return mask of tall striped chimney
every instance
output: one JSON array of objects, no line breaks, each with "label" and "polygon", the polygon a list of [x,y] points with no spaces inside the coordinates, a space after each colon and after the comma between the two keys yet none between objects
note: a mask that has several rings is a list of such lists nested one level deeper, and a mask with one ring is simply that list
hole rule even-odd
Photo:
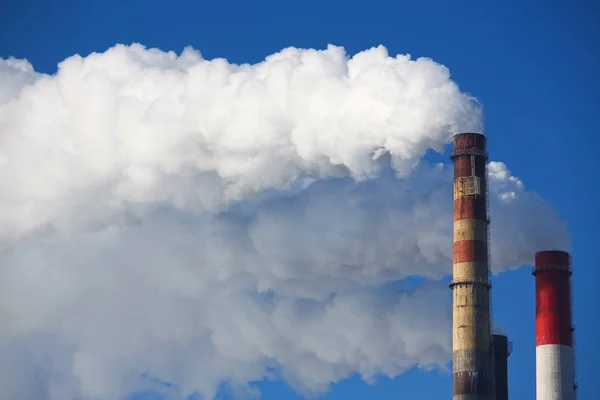
[{"label": "tall striped chimney", "polygon": [[488,213],[487,206],[486,139],[484,135],[479,133],[462,133],[454,136],[454,148],[451,157],[454,163],[454,230],[453,277],[450,286],[453,291],[453,399],[458,400],[493,400],[492,357],[490,323],[490,285],[488,271]]},{"label": "tall striped chimney", "polygon": [[535,265],[532,272],[535,277],[536,295],[536,400],[574,400],[576,396],[573,344],[573,335],[570,278],[572,274],[570,253],[560,251],[542,251],[535,254]]}]

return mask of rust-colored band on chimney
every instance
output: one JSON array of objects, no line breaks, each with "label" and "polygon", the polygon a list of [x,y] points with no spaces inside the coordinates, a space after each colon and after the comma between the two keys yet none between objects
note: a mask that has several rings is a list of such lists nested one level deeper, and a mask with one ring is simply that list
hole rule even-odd
[{"label": "rust-colored band on chimney", "polygon": [[493,379],[491,362],[489,296],[488,250],[487,183],[486,163],[487,157],[485,136],[477,133],[464,133],[455,136],[452,157],[454,164],[454,225],[453,279],[450,285],[453,290],[453,394],[455,400],[491,400],[493,395]]},{"label": "rust-colored band on chimney", "polygon": [[484,264],[487,272],[487,242],[480,240],[463,240],[455,243],[453,247],[453,263],[472,262],[480,262]]},{"label": "rust-colored band on chimney", "polygon": [[484,220],[486,219],[487,213],[485,198],[470,199],[468,198],[462,197],[454,200],[454,220],[473,218]]}]

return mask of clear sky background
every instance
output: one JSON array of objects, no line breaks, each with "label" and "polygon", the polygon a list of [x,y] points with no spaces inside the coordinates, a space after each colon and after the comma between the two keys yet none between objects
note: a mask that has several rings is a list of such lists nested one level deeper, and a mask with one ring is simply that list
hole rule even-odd
[{"label": "clear sky background", "polygon": [[[320,1],[306,0],[301,2],[261,1],[184,2],[180,1],[0,0],[0,57],[27,58],[39,72],[54,73],[58,62],[76,53],[86,55],[94,51],[103,51],[117,43],[130,44],[134,42],[179,52],[188,44],[200,50],[205,58],[224,57],[233,62],[259,62],[267,55],[289,46],[323,48],[329,43],[343,46],[352,54],[372,46],[384,44],[391,54],[410,53],[414,57],[427,56],[447,66],[462,90],[472,93],[484,104],[491,159],[505,162],[513,174],[556,206],[559,214],[568,220],[573,238],[574,289],[577,369],[581,400],[597,399],[597,359],[600,355],[597,334],[600,324],[598,293],[600,278],[598,258],[599,195],[598,191],[600,163],[597,152],[600,148],[598,117],[600,113],[600,3],[592,1],[499,2],[479,1]],[[509,388],[512,399],[533,399],[535,390],[535,372],[534,281],[528,266],[493,278],[493,312],[514,344],[515,351],[509,360]],[[451,397],[451,373],[437,371],[427,372],[413,370],[392,380],[381,379],[371,386],[356,378],[335,384],[326,399],[438,399]],[[282,383],[259,384],[265,400],[300,398]]]}]

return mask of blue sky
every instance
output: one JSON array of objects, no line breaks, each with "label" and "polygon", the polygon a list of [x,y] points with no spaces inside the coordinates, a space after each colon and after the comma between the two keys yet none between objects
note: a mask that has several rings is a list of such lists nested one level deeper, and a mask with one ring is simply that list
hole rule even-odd
[{"label": "blue sky", "polygon": [[[180,51],[188,44],[200,50],[205,58],[224,57],[233,62],[258,62],[265,56],[288,46],[323,48],[329,43],[344,46],[350,54],[382,43],[391,52],[430,57],[450,68],[453,78],[463,90],[472,93],[484,104],[491,159],[502,161],[533,190],[555,205],[560,215],[568,220],[573,239],[573,248],[577,370],[581,400],[594,399],[596,366],[600,350],[595,332],[600,326],[596,295],[600,276],[596,254],[597,228],[600,224],[597,204],[600,161],[595,153],[600,147],[597,118],[600,107],[600,36],[598,30],[600,6],[594,1],[548,2],[413,1],[326,2],[238,1],[210,2],[156,1],[3,0],[0,4],[0,56],[26,58],[40,71],[53,73],[58,62],[75,53],[84,55],[94,51],[103,51],[117,43],[139,42],[147,46]],[[493,312],[513,342],[515,350],[509,361],[510,397],[518,399],[533,398],[535,389],[534,282],[528,267],[493,277]],[[392,380],[382,379],[370,386],[355,378],[335,384],[326,399],[445,399],[451,394],[451,375],[443,372],[411,371]],[[301,398],[283,383],[259,384],[265,400]]]}]

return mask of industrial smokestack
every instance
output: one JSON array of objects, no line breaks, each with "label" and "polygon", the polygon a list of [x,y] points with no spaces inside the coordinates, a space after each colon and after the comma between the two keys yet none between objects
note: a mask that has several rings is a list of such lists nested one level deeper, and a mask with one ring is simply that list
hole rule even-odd
[{"label": "industrial smokestack", "polygon": [[508,400],[508,358],[512,351],[512,344],[505,335],[496,334],[492,336],[492,342],[494,358],[494,391],[495,395],[494,400]]},{"label": "industrial smokestack", "polygon": [[489,293],[491,287],[488,277],[488,212],[487,208],[486,137],[478,133],[463,133],[454,136],[454,150],[451,157],[454,163],[454,229],[453,278],[450,285],[453,291],[453,394],[455,399],[486,400],[492,398],[493,378],[491,372],[491,359]]},{"label": "industrial smokestack", "polygon": [[567,252],[559,251],[542,251],[535,254],[535,265],[532,272],[535,277],[536,287],[536,400],[574,400],[576,396],[576,389],[574,368],[573,335],[570,280],[572,273],[570,256]]}]

